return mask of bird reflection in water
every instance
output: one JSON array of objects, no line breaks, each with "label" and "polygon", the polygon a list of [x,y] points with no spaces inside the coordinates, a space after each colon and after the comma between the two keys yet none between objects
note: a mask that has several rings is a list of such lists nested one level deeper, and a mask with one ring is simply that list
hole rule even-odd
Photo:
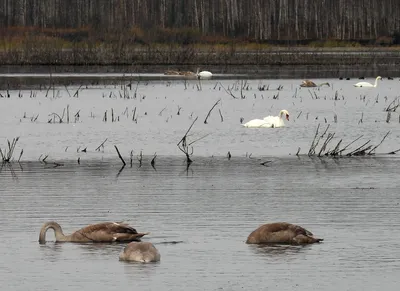
[{"label": "bird reflection in water", "polygon": [[289,256],[302,253],[306,251],[312,247],[311,245],[299,245],[267,244],[259,244],[257,245],[251,245],[251,249],[258,255],[262,255],[275,256]]}]

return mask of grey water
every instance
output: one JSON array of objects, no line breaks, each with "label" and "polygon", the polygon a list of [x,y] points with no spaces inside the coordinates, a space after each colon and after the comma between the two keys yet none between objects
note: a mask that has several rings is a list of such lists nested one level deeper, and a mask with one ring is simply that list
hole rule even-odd
[{"label": "grey water", "polygon": [[[3,290],[114,290],[125,288],[151,290],[305,290],[397,290],[400,279],[399,158],[388,153],[400,148],[399,116],[394,110],[388,123],[386,107],[398,103],[399,81],[385,79],[375,88],[355,88],[352,84],[361,80],[313,79],[315,83],[330,82],[330,87],[300,88],[301,79],[207,80],[151,80],[134,82],[131,89],[121,85],[61,86],[8,91],[1,87],[0,146],[3,152],[8,150],[7,140],[19,137],[11,162],[2,165],[0,173],[0,214],[2,239],[0,243],[0,283]],[[54,234],[49,230],[46,245],[38,245],[38,236],[41,225],[50,219],[59,222],[67,234],[89,224],[105,221],[127,221],[139,231],[151,233],[143,239],[154,243],[161,253],[161,262],[154,264],[119,263],[118,256],[124,244],[80,244],[54,243]],[[253,246],[245,244],[246,236],[262,223],[284,221],[301,225],[324,239],[324,243],[306,246]],[[306,156],[318,127],[336,135],[329,146],[334,147],[342,138],[344,146],[359,138],[347,151],[353,150],[367,142],[377,146],[376,155],[336,158]],[[239,122],[276,114],[282,109],[290,111],[290,119],[283,128],[243,128]],[[176,145],[193,123],[187,140],[193,143],[192,165],[187,169],[184,155]],[[115,150],[115,144],[127,164],[124,168]],[[205,124],[206,115],[217,102]],[[154,167],[149,163],[155,157]],[[387,132],[387,138],[379,145]]]},{"label": "grey water", "polygon": [[[257,160],[249,158],[200,158],[186,171],[185,162],[178,158],[169,158],[154,169],[147,163],[140,168],[128,166],[119,173],[120,164],[111,162],[94,163],[84,166],[68,163],[61,167],[46,167],[36,162],[26,162],[12,168],[3,168],[1,175],[0,212],[2,238],[0,248],[2,258],[0,283],[5,290],[70,290],[78,288],[85,290],[118,290],[124,288],[151,290],[302,290],[306,289],[315,290],[397,290],[400,271],[399,173],[398,160],[381,157],[328,160],[284,157],[273,159],[268,167],[260,165]],[[125,245],[54,243],[53,233],[49,230],[46,245],[39,245],[37,240],[41,224],[49,220],[57,220],[68,234],[88,224],[103,221],[127,221],[139,231],[151,232],[144,240],[154,243],[161,253],[161,262],[154,264],[123,263],[118,261],[118,255]],[[246,236],[261,224],[273,221],[287,221],[304,226],[317,236],[325,239],[324,243],[306,246],[254,246],[245,244]]]}]

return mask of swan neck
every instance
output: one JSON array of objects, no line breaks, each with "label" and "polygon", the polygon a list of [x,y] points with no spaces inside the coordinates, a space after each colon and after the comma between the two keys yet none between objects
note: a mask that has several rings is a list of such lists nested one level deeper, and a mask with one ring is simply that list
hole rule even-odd
[{"label": "swan neck", "polygon": [[64,234],[60,225],[56,222],[47,222],[42,226],[39,237],[39,243],[41,244],[45,244],[46,240],[46,233],[48,230],[49,229],[53,229],[55,234],[56,241],[65,241],[68,239],[67,238]]},{"label": "swan neck", "polygon": [[374,87],[377,87],[378,79],[377,77],[375,81]]}]

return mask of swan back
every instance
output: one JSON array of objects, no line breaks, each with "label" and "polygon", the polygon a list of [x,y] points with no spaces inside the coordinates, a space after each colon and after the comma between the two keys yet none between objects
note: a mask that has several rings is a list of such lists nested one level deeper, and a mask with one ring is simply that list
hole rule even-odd
[{"label": "swan back", "polygon": [[168,70],[164,72],[164,75],[180,75],[180,72],[172,70]]},{"label": "swan back", "polygon": [[313,81],[309,80],[303,80],[301,85],[299,86],[304,87],[317,87],[317,86]]},{"label": "swan back", "polygon": [[321,241],[324,239],[314,238],[312,233],[300,226],[284,222],[276,222],[262,225],[251,233],[248,237],[246,243],[251,244],[307,244],[316,243]]},{"label": "swan back", "polygon": [[149,242],[130,242],[124,249],[120,254],[119,256],[119,260],[124,261],[133,261],[146,263],[151,262],[155,262],[160,261],[160,254],[153,244]]},{"label": "swan back", "polygon": [[208,79],[212,77],[212,73],[208,71],[199,71],[199,68],[197,68],[196,76],[200,79]]},{"label": "swan back", "polygon": [[71,235],[71,241],[78,242],[123,242],[140,241],[141,237],[149,233],[138,233],[136,229],[132,227],[125,223],[115,222],[105,222],[103,223],[93,224],[85,227],[77,231]]}]

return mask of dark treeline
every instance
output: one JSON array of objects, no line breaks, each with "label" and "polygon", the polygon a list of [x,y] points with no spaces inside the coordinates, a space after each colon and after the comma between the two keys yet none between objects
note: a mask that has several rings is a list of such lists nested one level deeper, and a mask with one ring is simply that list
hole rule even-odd
[{"label": "dark treeline", "polygon": [[146,33],[155,29],[168,30],[184,29],[193,31],[202,36],[213,36],[231,38],[235,37],[256,40],[300,40],[309,39],[368,40],[398,35],[400,31],[400,0],[395,0],[0,0],[0,27],[7,32],[7,28],[64,29],[85,29],[90,33],[111,33],[127,31],[140,31]]}]

